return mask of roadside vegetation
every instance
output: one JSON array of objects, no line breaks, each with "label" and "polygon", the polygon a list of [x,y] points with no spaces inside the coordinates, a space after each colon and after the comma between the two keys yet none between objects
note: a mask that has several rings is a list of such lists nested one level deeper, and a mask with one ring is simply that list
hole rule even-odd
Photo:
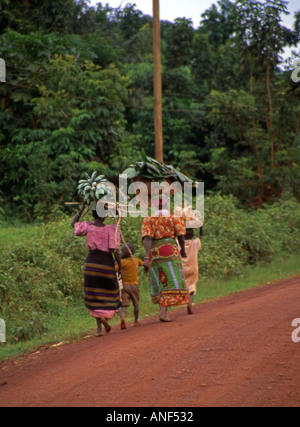
[{"label": "roadside vegetation", "polygon": [[[50,222],[26,225],[20,224],[11,225],[3,220],[0,226],[1,247],[0,252],[0,295],[1,317],[6,321],[7,335],[7,343],[0,345],[0,359],[30,351],[37,346],[80,338],[94,332],[94,322],[85,308],[83,298],[83,267],[87,252],[85,244],[85,238],[75,237],[70,224],[72,216],[63,214]],[[204,236],[202,240],[203,249],[199,255],[200,276],[195,304],[224,296],[228,294],[300,273],[300,212],[298,202],[289,200],[277,203],[264,209],[247,211],[238,207],[238,202],[233,197],[214,195],[205,198],[205,215]],[[121,228],[125,241],[136,245],[136,256],[141,258],[145,255],[140,233],[142,219],[127,217],[121,222]],[[158,314],[158,307],[152,304],[149,291],[148,276],[140,268],[141,310],[141,319]],[[117,324],[119,320],[116,314],[112,324]],[[133,313],[129,309],[128,320]]]},{"label": "roadside vegetation", "polygon": [[[151,158],[155,157],[153,75],[153,19],[136,8],[135,4],[125,3],[114,9],[100,2],[92,8],[88,0],[35,0],[17,1],[1,0],[0,5],[0,54],[6,63],[6,81],[0,84],[0,315],[7,323],[7,343],[0,345],[0,358],[21,354],[37,346],[80,338],[93,331],[94,322],[87,313],[83,300],[83,266],[87,253],[84,238],[75,238],[70,223],[76,209],[65,203],[82,201],[76,190],[79,180],[95,172],[117,185],[119,174],[139,159],[142,152]],[[161,43],[164,162],[196,182],[205,182],[205,213],[203,249],[199,256],[200,280],[196,303],[299,273],[300,237],[300,83],[291,76],[299,74],[296,65],[300,57],[300,9],[292,15],[289,28],[284,27],[282,18],[289,13],[286,0],[219,0],[203,13],[195,27],[190,19],[179,17],[173,22],[161,21]],[[136,255],[141,258],[144,254],[140,233],[142,219],[126,218],[120,223],[125,240],[136,245]],[[156,315],[158,308],[151,303],[147,275],[140,271],[141,317]],[[291,52],[286,60],[283,52]]]}]

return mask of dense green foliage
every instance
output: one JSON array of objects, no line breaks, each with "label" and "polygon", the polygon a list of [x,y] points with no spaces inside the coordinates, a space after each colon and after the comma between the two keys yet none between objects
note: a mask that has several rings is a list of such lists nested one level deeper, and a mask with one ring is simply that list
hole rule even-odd
[{"label": "dense green foliage", "polygon": [[[53,322],[60,323],[60,318],[67,315],[68,309],[72,312],[85,312],[83,297],[83,267],[87,253],[85,238],[75,237],[68,217],[63,217],[58,221],[48,224],[9,227],[3,224],[0,228],[1,237],[0,260],[0,295],[1,317],[6,319],[8,342],[25,341],[45,333],[53,327]],[[300,214],[297,202],[293,201],[279,203],[264,210],[256,210],[250,213],[237,207],[237,202],[234,198],[215,195],[206,198],[205,234],[202,240],[203,249],[199,256],[199,265],[200,275],[199,288],[203,287],[208,279],[217,278],[225,279],[241,275],[248,264],[268,263],[277,256],[285,257],[291,254],[300,254]],[[142,218],[127,217],[122,220],[121,229],[125,241],[136,246],[136,256],[141,258],[145,255],[140,233]],[[139,277],[142,297],[141,309],[144,313],[146,304],[150,303],[148,277],[142,270]]]},{"label": "dense green foliage", "polygon": [[[27,220],[45,217],[76,197],[76,184],[85,172],[91,174],[94,170],[112,180],[131,163],[138,160],[138,153],[144,148],[148,156],[154,157],[152,18],[144,15],[131,4],[115,9],[100,4],[91,8],[86,0],[30,0],[24,1],[2,0],[0,6],[0,56],[7,61],[7,82],[0,84],[0,201],[6,212],[21,215]],[[220,0],[203,14],[199,28],[194,29],[190,20],[180,17],[173,23],[161,21],[164,161],[194,179],[205,181],[206,189],[234,195],[245,205],[259,206],[290,194],[299,200],[300,177],[299,108],[300,86],[291,80],[291,68],[284,72],[281,56],[283,47],[296,47],[299,42],[300,13],[295,13],[293,30],[283,27],[280,19],[287,11],[287,2],[280,0],[254,1],[240,0],[236,1]]]},{"label": "dense green foliage", "polygon": [[[86,255],[85,239],[74,236],[70,223],[73,211],[64,204],[78,199],[77,182],[94,171],[115,183],[119,174],[127,168],[134,178],[137,170],[152,178],[174,172],[179,180],[204,181],[206,190],[203,250],[199,255],[200,288],[205,289],[207,280],[216,279],[225,280],[241,276],[247,267],[300,253],[300,84],[291,80],[296,57],[300,61],[300,11],[295,13],[293,30],[285,28],[280,20],[287,12],[287,2],[283,0],[220,0],[203,14],[199,28],[194,29],[190,20],[180,17],[173,23],[161,21],[161,32],[164,159],[163,173],[149,157],[154,157],[152,18],[144,15],[132,4],[114,9],[101,3],[91,8],[87,0],[0,0],[0,56],[7,64],[6,83],[0,83],[0,316],[6,320],[8,343],[24,342],[56,332],[60,323],[66,331],[70,319],[89,318],[83,303],[83,266]],[[126,241],[135,244],[137,257],[145,256],[140,233],[142,218],[122,219],[121,228]],[[140,277],[142,315],[149,311],[150,301],[147,276],[142,270]],[[289,66],[285,67],[281,56],[286,46],[294,49]]]}]

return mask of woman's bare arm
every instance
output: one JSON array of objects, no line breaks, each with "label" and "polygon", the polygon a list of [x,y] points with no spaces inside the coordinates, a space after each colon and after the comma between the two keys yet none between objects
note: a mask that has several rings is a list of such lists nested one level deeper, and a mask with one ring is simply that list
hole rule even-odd
[{"label": "woman's bare arm", "polygon": [[86,205],[84,202],[80,209],[75,215],[71,223],[71,226],[74,228],[76,222],[78,222],[81,216],[83,211],[84,211]]},{"label": "woman's bare arm", "polygon": [[119,269],[119,273],[121,276],[122,278],[123,274],[123,269],[121,261],[121,256],[119,251],[117,250],[116,250],[113,252],[116,263],[117,262]]},{"label": "woman's bare arm", "polygon": [[152,245],[153,239],[152,237],[148,236],[147,235],[144,239],[145,254],[144,261],[144,266],[145,272],[148,272],[149,270],[149,263],[151,252]]},{"label": "woman's bare arm", "polygon": [[181,256],[182,258],[186,258],[187,257],[185,247],[185,237],[184,235],[181,235],[177,236],[177,237],[181,250]]}]

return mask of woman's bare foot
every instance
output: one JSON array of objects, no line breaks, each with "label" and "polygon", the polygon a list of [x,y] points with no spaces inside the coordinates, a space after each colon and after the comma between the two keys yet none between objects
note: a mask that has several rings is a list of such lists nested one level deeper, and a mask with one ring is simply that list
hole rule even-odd
[{"label": "woman's bare foot", "polygon": [[172,322],[172,320],[168,317],[160,317],[160,321],[163,322]]},{"label": "woman's bare foot", "polygon": [[101,321],[104,326],[107,333],[109,333],[111,330],[111,326],[110,326],[105,318],[101,318]]},{"label": "woman's bare foot", "polygon": [[127,329],[125,319],[123,316],[121,319],[121,326],[120,326],[122,330]]},{"label": "woman's bare foot", "polygon": [[167,307],[161,306],[160,321],[163,322],[169,322],[173,321],[168,317],[167,311]]},{"label": "woman's bare foot", "polygon": [[96,318],[97,326],[97,330],[96,337],[99,337],[104,335],[102,331],[102,325],[101,320],[100,318]]}]

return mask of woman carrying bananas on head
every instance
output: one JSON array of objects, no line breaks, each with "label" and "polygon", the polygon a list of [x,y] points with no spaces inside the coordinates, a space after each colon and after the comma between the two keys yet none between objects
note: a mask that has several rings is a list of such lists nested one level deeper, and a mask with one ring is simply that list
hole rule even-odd
[{"label": "woman carrying bananas on head", "polygon": [[[92,317],[96,318],[97,324],[97,332],[96,336],[103,336],[102,327],[103,324],[107,334],[112,329],[106,320],[111,319],[120,305],[120,297],[119,286],[116,273],[115,262],[119,265],[119,272],[122,277],[123,271],[119,252],[120,242],[120,232],[117,228],[117,224],[109,225],[104,224],[106,216],[97,214],[96,205],[97,197],[105,195],[107,191],[107,187],[104,183],[103,175],[95,179],[95,173],[85,181],[81,180],[78,187],[79,191],[79,195],[84,197],[84,202],[79,212],[75,215],[71,224],[74,228],[75,236],[86,236],[87,248],[89,252],[84,269],[84,284],[85,304]],[[87,204],[89,205],[93,215],[94,221],[90,222],[78,222]]]},{"label": "woman carrying bananas on head", "polygon": [[[144,243],[146,255],[144,261],[145,271],[150,273],[150,290],[152,298],[152,302],[160,305],[160,322],[172,322],[167,313],[168,307],[182,305],[188,303],[188,295],[184,276],[184,272],[181,258],[185,258],[186,256],[184,236],[186,232],[184,222],[181,218],[177,218],[172,215],[166,210],[167,202],[163,196],[156,199],[158,206],[158,210],[154,216],[144,218],[141,232]],[[179,253],[176,242],[177,237],[180,247],[180,253]]]},{"label": "woman carrying bananas on head", "polygon": [[[123,173],[136,184],[136,193],[144,206],[149,209],[150,216],[144,216],[141,232],[145,250],[144,265],[145,271],[150,273],[150,290],[152,302],[160,305],[160,322],[171,322],[167,312],[168,307],[188,304],[188,292],[186,286],[182,261],[186,256],[184,237],[186,233],[184,218],[174,216],[170,211],[171,200],[177,190],[182,200],[182,188],[185,183],[194,183],[190,179],[172,167],[148,157],[142,149],[141,160],[132,164]],[[144,199],[140,195],[143,185],[146,189]],[[179,242],[180,250],[178,250],[176,238]],[[180,183],[175,187],[173,183]]]}]

